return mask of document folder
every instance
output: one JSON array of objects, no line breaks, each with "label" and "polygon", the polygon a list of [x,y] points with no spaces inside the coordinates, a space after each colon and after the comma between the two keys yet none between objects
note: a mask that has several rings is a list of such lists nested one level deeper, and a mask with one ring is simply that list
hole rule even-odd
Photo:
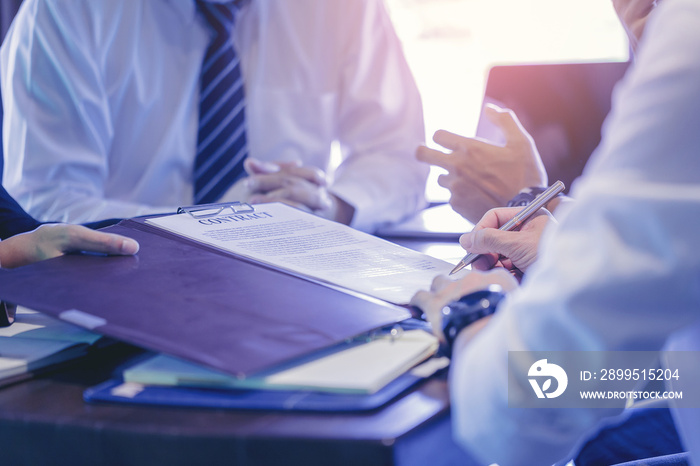
[{"label": "document folder", "polygon": [[314,412],[345,412],[368,411],[382,407],[425,379],[421,377],[406,373],[392,382],[381,390],[371,395],[327,393],[308,391],[273,391],[257,390],[213,389],[190,387],[145,386],[127,383],[119,379],[113,379],[86,390],[83,395],[85,401],[95,403],[110,403],[140,405],[247,410],[303,411]]},{"label": "document folder", "polygon": [[[154,385],[127,380],[127,374],[130,370],[156,358],[164,358],[162,355],[145,354],[132,359],[116,369],[113,378],[98,385],[85,390],[83,396],[86,402],[141,405],[170,406],[246,410],[305,411],[316,412],[346,412],[365,411],[377,409],[387,404],[418,384],[432,377],[444,375],[449,362],[446,358],[432,358],[408,371],[403,372],[378,390],[371,393],[288,389],[261,389],[237,387],[215,386]],[[427,323],[411,319],[400,324],[411,331],[422,331],[428,328]],[[340,346],[353,344],[343,343]]]},{"label": "document folder", "polygon": [[102,230],[135,238],[142,246],[137,256],[111,257],[82,254],[68,255],[11,270],[0,270],[0,299],[25,306],[108,336],[148,349],[183,358],[241,377],[265,370],[380,327],[390,325],[410,317],[406,309],[377,300],[316,283],[146,225],[142,221],[126,220]]}]

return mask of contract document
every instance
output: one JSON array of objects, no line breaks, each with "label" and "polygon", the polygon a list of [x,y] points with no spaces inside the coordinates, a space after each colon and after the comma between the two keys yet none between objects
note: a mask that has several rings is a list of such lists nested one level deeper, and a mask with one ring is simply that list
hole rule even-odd
[{"label": "contract document", "polygon": [[185,213],[146,219],[147,223],[199,242],[299,275],[397,304],[407,304],[416,291],[429,288],[434,277],[441,274],[448,275],[454,265],[436,258],[411,250],[336,222],[324,219],[280,203],[252,205],[250,211],[235,213],[231,208],[212,215]]}]

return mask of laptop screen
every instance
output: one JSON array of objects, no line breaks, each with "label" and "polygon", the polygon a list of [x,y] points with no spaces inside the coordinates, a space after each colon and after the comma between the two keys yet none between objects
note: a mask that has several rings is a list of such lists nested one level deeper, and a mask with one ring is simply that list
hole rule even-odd
[{"label": "laptop screen", "polygon": [[[600,141],[600,131],[604,120],[610,109],[611,96],[614,86],[624,74],[628,66],[628,62],[503,65],[493,66],[489,71],[485,92],[484,103],[491,103],[514,110],[524,127],[534,139],[547,170],[550,182],[561,179],[568,188],[576,177],[580,175],[588,159]],[[477,136],[502,145],[505,141],[499,130],[481,114],[476,132]]]}]

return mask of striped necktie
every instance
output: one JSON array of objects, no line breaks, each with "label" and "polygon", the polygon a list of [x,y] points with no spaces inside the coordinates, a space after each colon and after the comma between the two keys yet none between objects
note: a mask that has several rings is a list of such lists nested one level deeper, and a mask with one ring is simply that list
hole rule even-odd
[{"label": "striped necktie", "polygon": [[198,1],[199,9],[215,33],[213,39],[206,52],[202,66],[200,90],[199,124],[196,156],[194,166],[194,203],[201,204],[216,202],[243,173],[243,162],[248,152],[246,135],[243,80],[239,59],[233,46],[231,35],[237,9],[234,3],[220,4]]}]

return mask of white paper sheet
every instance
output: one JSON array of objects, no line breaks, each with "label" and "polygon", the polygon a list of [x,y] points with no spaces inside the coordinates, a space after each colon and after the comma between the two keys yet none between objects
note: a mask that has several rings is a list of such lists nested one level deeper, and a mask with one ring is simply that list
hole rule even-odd
[{"label": "white paper sheet", "polygon": [[298,274],[346,288],[397,304],[406,304],[417,290],[429,288],[434,277],[440,274],[448,275],[452,268],[452,264],[389,242],[338,223],[315,216],[280,203],[255,205],[254,213],[235,214],[228,210],[214,217],[196,218],[187,213],[148,219],[148,223],[200,242]]}]

